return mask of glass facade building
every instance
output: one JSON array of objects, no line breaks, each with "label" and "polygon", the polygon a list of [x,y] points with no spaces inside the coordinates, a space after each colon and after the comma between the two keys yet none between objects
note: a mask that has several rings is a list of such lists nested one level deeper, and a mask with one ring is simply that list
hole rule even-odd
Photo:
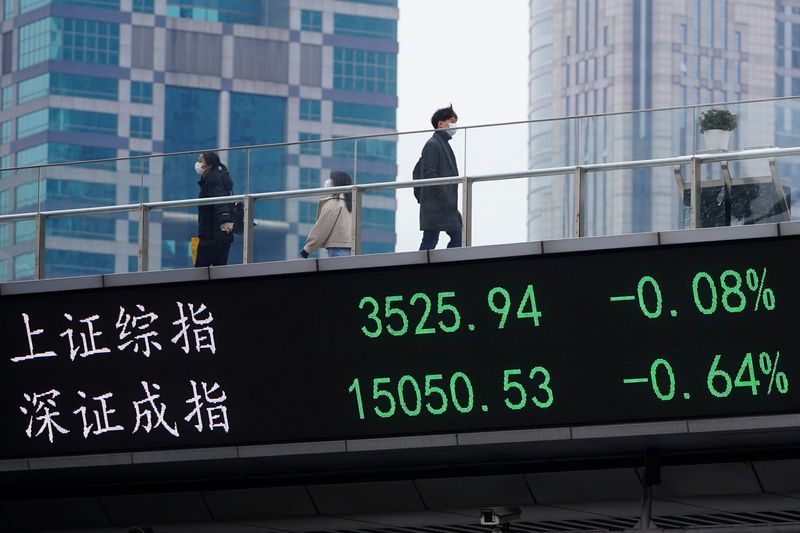
[{"label": "glass facade building", "polygon": [[[544,119],[747,100],[800,93],[800,0],[694,0],[625,2],[593,0],[530,0],[529,119]],[[704,146],[695,143],[696,119],[691,112],[640,113],[634,117],[581,118],[580,129],[575,118],[554,123],[533,123],[529,134],[529,161],[531,168],[650,159],[690,154]],[[668,168],[663,172],[644,169],[623,173],[594,173],[585,181],[583,218],[586,236],[672,229],[681,227],[684,215],[681,209],[664,208],[666,198],[676,198],[675,179]],[[569,200],[574,197],[573,180],[557,178],[531,181],[529,187],[528,236],[534,240],[572,236],[575,216]],[[797,146],[797,129],[791,127],[791,116],[783,117],[784,131],[775,126],[773,106],[750,118],[736,131],[731,149],[768,145]],[[782,169],[783,176],[792,173],[788,168]],[[765,166],[757,172],[770,173]]]},{"label": "glass facade building", "polygon": [[[199,194],[193,155],[167,158],[143,156],[170,152],[340,138],[364,134],[396,133],[397,83],[397,0],[338,0],[322,3],[299,0],[3,0],[0,90],[0,164],[4,170],[15,166],[127,157],[131,160],[103,161],[31,171],[0,170],[0,214],[56,209],[194,198]],[[346,170],[360,183],[396,179],[396,136],[365,141],[338,141],[220,152],[221,158],[231,171],[235,193],[254,193],[319,187],[331,170]],[[46,275],[50,277],[137,270],[137,214],[54,217],[47,221]],[[256,203],[255,261],[296,258],[314,221],[317,197],[306,200],[276,200]],[[190,238],[196,234],[195,209],[154,211],[150,231],[150,269],[191,267]],[[0,225],[0,281],[31,278],[34,268],[32,250],[36,228],[28,222]],[[395,196],[379,193],[365,196],[362,249],[365,254],[395,250]],[[232,247],[230,263],[241,261],[241,239]],[[354,168],[352,159],[357,153],[360,165]]]}]

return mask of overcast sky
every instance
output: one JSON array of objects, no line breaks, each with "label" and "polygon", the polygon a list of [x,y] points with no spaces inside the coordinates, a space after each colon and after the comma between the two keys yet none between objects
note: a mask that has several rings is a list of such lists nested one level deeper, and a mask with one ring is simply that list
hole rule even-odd
[{"label": "overcast sky", "polygon": [[[436,109],[452,103],[459,117],[459,127],[526,120],[528,101],[528,0],[399,0],[398,115],[398,131],[405,132],[431,128],[430,117]],[[457,157],[461,174],[471,175],[493,174],[527,169],[527,125],[517,125],[460,131],[451,142]],[[476,185],[474,193],[474,216],[473,245],[526,241],[527,180],[523,180]],[[417,250],[421,237],[418,224],[418,206],[410,189],[398,191],[397,251]],[[398,180],[410,180],[413,167],[430,132],[421,135],[401,136],[398,145]],[[449,239],[443,234],[438,247],[444,247]]]}]

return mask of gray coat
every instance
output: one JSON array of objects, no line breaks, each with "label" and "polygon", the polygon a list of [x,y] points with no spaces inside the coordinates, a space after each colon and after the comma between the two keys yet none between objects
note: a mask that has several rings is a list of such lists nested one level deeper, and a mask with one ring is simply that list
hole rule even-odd
[{"label": "gray coat", "polygon": [[[457,231],[461,229],[461,216],[458,210],[458,184],[422,187],[420,191],[420,230]],[[423,147],[421,161],[421,179],[429,178],[457,176],[458,172],[456,159],[452,149],[449,145],[450,136],[445,130],[437,130]]]}]

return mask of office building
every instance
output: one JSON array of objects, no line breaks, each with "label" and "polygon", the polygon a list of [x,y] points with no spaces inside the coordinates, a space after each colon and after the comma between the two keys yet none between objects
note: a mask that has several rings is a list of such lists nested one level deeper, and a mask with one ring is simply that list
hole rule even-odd
[{"label": "office building", "polygon": [[[39,171],[6,171],[0,180],[0,214],[190,198],[199,194],[193,156],[144,158],[151,154],[396,132],[398,0],[4,0],[2,28],[2,69],[0,103],[0,166],[6,167],[121,157],[135,159],[46,168]],[[361,183],[396,179],[396,137],[390,136],[363,141],[341,141],[221,153],[234,178],[235,194],[319,187],[330,170],[347,170]],[[46,224],[46,273],[48,277],[137,270],[137,213],[50,218]],[[295,258],[315,218],[317,199],[260,201],[256,206],[255,261]],[[150,269],[191,267],[190,239],[196,232],[195,208],[154,211],[150,231]],[[25,221],[0,226],[0,281],[30,278],[33,274],[34,222]],[[365,197],[363,247],[364,253],[394,251],[394,194],[372,194]],[[241,261],[241,240],[233,246],[231,262]]]},{"label": "office building", "polygon": [[[562,2],[530,0],[530,84],[529,119],[556,118],[773,97],[800,93],[800,64],[800,2],[776,2],[772,0],[680,0],[675,2],[574,0]],[[697,116],[689,110],[634,115],[586,118],[530,126],[529,162],[534,168],[646,159],[689,154],[704,147],[695,138]],[[588,174],[585,184],[584,227],[586,236],[684,228],[688,216],[682,207],[671,167],[656,170],[624,171]],[[558,238],[574,234],[574,180],[569,176],[530,180],[528,230],[530,239]],[[800,114],[786,106],[742,106],[731,148],[771,145],[797,145],[797,140],[790,140],[792,119],[800,120]],[[762,161],[761,165],[736,165],[736,171],[769,173]]]}]

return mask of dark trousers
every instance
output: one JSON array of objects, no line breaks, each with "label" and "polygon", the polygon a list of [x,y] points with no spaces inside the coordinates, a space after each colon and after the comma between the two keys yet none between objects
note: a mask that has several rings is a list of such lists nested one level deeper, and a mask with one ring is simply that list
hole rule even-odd
[{"label": "dark trousers", "polygon": [[[423,230],[422,241],[419,250],[426,250],[435,249],[438,243],[440,232],[439,230]],[[462,247],[462,231],[460,227],[456,230],[451,230],[445,231],[450,239],[449,243],[447,244],[447,248]]]},{"label": "dark trousers", "polygon": [[220,232],[209,238],[201,237],[198,246],[195,267],[219,266],[227,264],[230,247],[233,240],[233,235]]}]

